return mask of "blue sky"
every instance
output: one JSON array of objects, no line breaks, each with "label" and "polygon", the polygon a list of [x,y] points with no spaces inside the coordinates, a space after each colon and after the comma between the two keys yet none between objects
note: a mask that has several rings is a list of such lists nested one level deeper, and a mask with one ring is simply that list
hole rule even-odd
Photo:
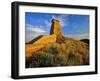
[{"label": "blue sky", "polygon": [[59,20],[61,25],[62,31],[63,32],[65,36],[70,37],[77,39],[89,38],[89,16],[87,15],[80,15],[76,14],[78,15],[64,14],[58,14],[44,13],[40,13],[26,12],[25,15],[25,30],[26,28],[25,33],[26,35],[25,40],[27,42],[28,42],[34,38],[40,35],[48,34],[49,36],[51,25],[51,20],[54,18]]}]

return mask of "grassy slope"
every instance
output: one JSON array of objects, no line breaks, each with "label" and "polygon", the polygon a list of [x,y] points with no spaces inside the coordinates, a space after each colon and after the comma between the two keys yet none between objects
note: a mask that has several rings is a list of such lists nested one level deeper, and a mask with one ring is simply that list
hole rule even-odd
[{"label": "grassy slope", "polygon": [[56,42],[56,35],[52,34],[54,35],[48,35],[40,36],[32,40],[30,43],[26,44],[25,48],[26,56],[26,57],[30,57],[32,54],[33,53],[39,50],[45,46],[49,43],[54,42]]},{"label": "grassy slope", "polygon": [[56,40],[61,42],[60,43],[58,42],[50,43],[48,44],[43,48],[35,53],[33,53],[33,54],[30,58],[30,59],[26,61],[26,66],[27,68],[40,67],[47,67],[52,66],[50,67],[55,66],[68,66],[81,65],[85,65],[89,64],[89,48],[87,44],[83,42],[76,40],[75,40],[71,38],[64,38],[63,42],[62,40]]}]

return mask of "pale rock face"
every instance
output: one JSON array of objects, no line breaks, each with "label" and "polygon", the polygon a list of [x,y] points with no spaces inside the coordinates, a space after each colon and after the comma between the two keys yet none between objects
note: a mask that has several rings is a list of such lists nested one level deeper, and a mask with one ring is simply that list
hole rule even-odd
[{"label": "pale rock face", "polygon": [[58,37],[59,36],[63,36],[63,35],[60,24],[59,20],[53,19],[52,18],[52,23],[50,31],[50,35],[53,34],[54,34]]},{"label": "pale rock face", "polygon": [[60,21],[55,19],[52,19],[52,23],[50,31],[50,35],[55,34],[56,36],[56,42],[59,43],[64,43],[65,40],[64,37],[60,24]]}]

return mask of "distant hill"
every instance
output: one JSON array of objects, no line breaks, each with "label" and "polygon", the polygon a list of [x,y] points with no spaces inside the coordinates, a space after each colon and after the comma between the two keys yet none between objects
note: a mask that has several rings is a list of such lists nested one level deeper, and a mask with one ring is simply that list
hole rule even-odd
[{"label": "distant hill", "polygon": [[89,39],[82,39],[79,41],[81,41],[88,44],[89,46]]}]

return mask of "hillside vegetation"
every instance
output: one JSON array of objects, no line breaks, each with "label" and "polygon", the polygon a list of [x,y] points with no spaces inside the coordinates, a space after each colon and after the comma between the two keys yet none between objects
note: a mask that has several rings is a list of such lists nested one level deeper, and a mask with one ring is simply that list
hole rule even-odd
[{"label": "hillside vegetation", "polygon": [[31,53],[31,57],[26,60],[26,68],[42,67],[49,67],[64,66],[69,66],[84,65],[88,65],[89,63],[89,46],[85,43],[78,40],[73,40],[75,39],[62,37],[60,38],[56,41],[57,42],[51,43],[46,44],[43,48],[35,52]]}]

